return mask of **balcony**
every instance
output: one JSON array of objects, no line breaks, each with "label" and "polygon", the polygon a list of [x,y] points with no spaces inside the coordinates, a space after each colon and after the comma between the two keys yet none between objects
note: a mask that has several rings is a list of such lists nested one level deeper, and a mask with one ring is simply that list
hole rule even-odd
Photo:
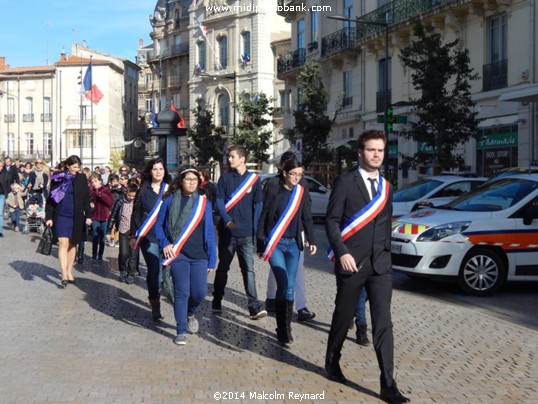
[{"label": "balcony", "polygon": [[322,38],[321,49],[321,57],[324,58],[349,50],[352,51],[358,51],[359,49],[357,43],[357,32],[356,27],[346,27]]},{"label": "balcony", "polygon": [[4,122],[7,123],[15,123],[15,114],[5,114],[4,117]]},{"label": "balcony", "polygon": [[167,87],[176,87],[181,85],[181,81],[179,76],[173,76],[171,77],[167,77]]},{"label": "balcony", "polygon": [[282,118],[284,114],[284,107],[275,107],[273,110],[273,118]]},{"label": "balcony", "polygon": [[173,45],[171,49],[171,55],[174,56],[185,54],[188,54],[189,50],[189,43],[182,43],[184,44]]},{"label": "balcony", "polygon": [[51,122],[52,120],[52,113],[42,113],[41,116],[41,122]]},{"label": "balcony", "polygon": [[352,106],[353,102],[353,97],[351,96],[347,96],[342,99],[342,107],[347,107]]},{"label": "balcony", "polygon": [[278,58],[277,65],[277,73],[278,79],[290,72],[304,65],[306,60],[306,48],[301,48],[282,56]]},{"label": "balcony", "polygon": [[489,91],[503,88],[507,86],[507,59],[503,60],[484,65],[483,68],[483,91]]},{"label": "balcony", "polygon": [[384,113],[385,109],[385,93],[387,96],[387,106],[391,104],[391,89],[386,89],[388,90],[381,90],[376,93],[376,112],[379,113]]},{"label": "balcony", "polygon": [[23,122],[34,122],[34,114],[23,114]]}]

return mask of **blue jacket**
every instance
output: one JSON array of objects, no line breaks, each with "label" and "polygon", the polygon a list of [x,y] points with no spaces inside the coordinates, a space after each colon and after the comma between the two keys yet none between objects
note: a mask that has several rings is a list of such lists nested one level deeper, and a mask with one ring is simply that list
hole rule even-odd
[{"label": "blue jacket", "polygon": [[[203,226],[204,242],[204,247],[208,257],[208,268],[216,268],[217,254],[214,226],[212,216],[212,207],[211,203],[208,199],[207,201],[204,214],[204,217],[198,225],[198,227]],[[167,235],[168,231],[168,211],[173,198],[173,194],[165,198],[160,210],[154,226],[156,236],[158,240],[160,247],[163,248],[173,243],[175,241],[170,241]],[[178,190],[177,192],[182,192]]]}]

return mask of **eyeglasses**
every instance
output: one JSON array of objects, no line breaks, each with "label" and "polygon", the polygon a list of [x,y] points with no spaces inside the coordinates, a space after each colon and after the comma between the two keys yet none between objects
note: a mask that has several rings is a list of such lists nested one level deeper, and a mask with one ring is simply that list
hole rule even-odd
[{"label": "eyeglasses", "polygon": [[183,182],[188,183],[189,183],[193,184],[198,182],[198,178],[185,178],[184,177]]},{"label": "eyeglasses", "polygon": [[301,178],[305,175],[301,173],[292,173],[288,172],[288,175],[291,177],[297,178]]},{"label": "eyeglasses", "polygon": [[43,164],[43,162],[41,161],[37,161],[36,164]]}]

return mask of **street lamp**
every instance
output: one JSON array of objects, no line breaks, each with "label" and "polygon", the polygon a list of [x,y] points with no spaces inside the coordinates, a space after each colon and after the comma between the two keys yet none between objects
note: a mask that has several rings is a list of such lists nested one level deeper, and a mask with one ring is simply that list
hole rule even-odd
[{"label": "street lamp", "polygon": [[221,78],[233,80],[233,101],[234,105],[233,112],[233,134],[235,137],[236,133],[236,105],[237,83],[237,74],[235,71],[231,74],[217,75],[211,74],[204,72],[195,73],[195,76],[209,77],[215,80]]},{"label": "street lamp", "polygon": [[389,134],[389,97],[388,88],[389,74],[388,70],[389,44],[388,38],[389,28],[389,14],[386,14],[386,21],[378,20],[370,20],[357,17],[353,19],[338,15],[333,15],[327,16],[327,18],[337,20],[349,22],[354,22],[357,24],[362,24],[379,26],[384,27],[385,41],[385,57],[384,80],[385,85],[383,97],[384,111],[384,131],[387,137],[387,142],[384,153],[384,176],[387,177],[389,172],[388,138]]}]

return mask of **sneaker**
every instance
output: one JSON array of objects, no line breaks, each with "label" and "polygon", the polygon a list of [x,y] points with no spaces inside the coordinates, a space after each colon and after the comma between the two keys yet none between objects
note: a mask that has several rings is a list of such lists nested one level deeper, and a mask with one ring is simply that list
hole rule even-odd
[{"label": "sneaker", "polygon": [[198,332],[199,328],[199,322],[198,322],[194,315],[192,316],[188,316],[187,321],[187,331],[194,334]]},{"label": "sneaker", "polygon": [[133,284],[135,281],[134,277],[131,275],[127,275],[125,281],[126,284]]},{"label": "sneaker", "polygon": [[212,302],[212,310],[215,312],[220,312],[222,311],[221,302],[222,301],[218,300],[214,299]]},{"label": "sneaker", "polygon": [[265,302],[265,308],[268,313],[275,313],[275,299],[271,299],[267,298]]},{"label": "sneaker", "polygon": [[119,279],[120,282],[127,282],[127,274],[123,272],[120,272]]},{"label": "sneaker", "polygon": [[19,232],[19,228],[16,226],[15,225],[14,230],[15,232]]},{"label": "sneaker", "polygon": [[186,345],[187,341],[186,336],[185,334],[178,334],[173,340],[174,344],[179,345]]},{"label": "sneaker", "polygon": [[250,319],[255,320],[260,319],[267,316],[267,311],[262,309],[258,309],[257,311],[252,311],[250,315]]},{"label": "sneaker", "polygon": [[297,311],[298,315],[298,321],[301,322],[307,321],[312,319],[315,318],[316,314],[308,310],[309,309],[305,307]]}]

